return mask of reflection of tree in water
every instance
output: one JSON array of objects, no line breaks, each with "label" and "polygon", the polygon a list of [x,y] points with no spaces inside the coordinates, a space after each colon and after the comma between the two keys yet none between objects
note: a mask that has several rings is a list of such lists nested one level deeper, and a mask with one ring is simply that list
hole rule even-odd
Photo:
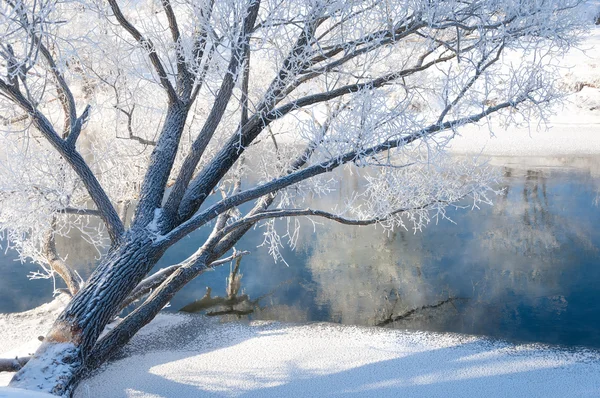
[{"label": "reflection of tree in water", "polygon": [[419,239],[406,239],[411,235],[402,230],[388,235],[376,228],[347,228],[327,224],[327,230],[312,244],[312,252],[307,262],[315,285],[316,304],[329,307],[331,320],[348,324],[374,324],[391,314],[402,313],[408,310],[434,301],[448,292],[438,284],[434,285],[425,278],[422,270],[425,259],[429,254],[419,244]]},{"label": "reflection of tree in water", "polygon": [[572,206],[568,201],[574,193],[568,192],[562,192],[562,197],[554,197],[553,209],[550,209],[548,189],[548,179],[552,178],[551,173],[535,170],[527,170],[524,174],[514,169],[506,168],[504,175],[511,182],[505,186],[505,194],[498,197],[492,211],[493,217],[498,218],[502,217],[512,221],[511,223],[498,223],[487,231],[486,236],[482,241],[484,248],[497,250],[501,249],[508,252],[533,257],[537,260],[543,260],[546,264],[554,258],[552,251],[560,247],[566,241],[574,241],[591,249],[593,245],[589,238],[588,225],[582,225],[572,219],[568,213],[557,207]]},{"label": "reflection of tree in water", "polygon": [[594,229],[589,217],[594,211],[589,202],[584,202],[584,209],[577,209],[576,198],[586,197],[585,192],[590,193],[590,185],[575,181],[565,180],[565,175],[551,171],[530,170],[524,171],[506,168],[505,175],[507,179],[506,194],[498,198],[488,217],[479,220],[482,226],[477,246],[465,253],[472,264],[481,264],[479,276],[473,284],[473,298],[463,314],[463,321],[468,323],[475,333],[496,334],[499,327],[515,330],[521,327],[529,327],[533,319],[543,322],[553,319],[557,322],[568,307],[568,297],[572,281],[584,273],[587,260],[597,256],[598,251],[594,243]]},{"label": "reflection of tree in water", "polygon": [[552,203],[549,202],[548,183],[549,173],[527,169],[524,175],[519,175],[517,170],[506,169],[505,174],[509,182],[505,188],[506,194],[497,199],[489,217],[483,219],[483,234],[478,238],[481,250],[477,253],[470,253],[475,259],[482,260],[491,255],[496,261],[491,262],[491,269],[501,269],[505,275],[511,277],[516,284],[521,276],[531,279],[542,278],[556,286],[560,283],[560,272],[571,264],[569,256],[577,250],[597,251],[589,233],[593,230],[588,218],[575,218],[568,210],[572,193],[568,192],[552,192]]},{"label": "reflection of tree in water", "polygon": [[[497,335],[502,328],[506,330],[529,326],[537,319],[558,319],[568,308],[568,295],[571,281],[583,273],[586,259],[597,257],[595,243],[599,240],[592,224],[596,210],[588,199],[593,196],[589,180],[583,181],[575,174],[564,175],[554,171],[526,170],[505,167],[506,185],[505,195],[497,198],[493,207],[474,212],[459,211],[451,216],[458,224],[445,223],[426,229],[424,233],[415,235],[401,231],[388,236],[373,228],[350,229],[328,223],[314,242],[307,243],[311,253],[306,265],[311,271],[317,303],[330,309],[333,321],[357,324],[371,324],[414,308],[435,304],[449,297],[470,297],[468,301],[457,301],[417,312],[394,324],[395,327],[446,330]],[[575,197],[581,199],[583,207],[578,209]]]}]

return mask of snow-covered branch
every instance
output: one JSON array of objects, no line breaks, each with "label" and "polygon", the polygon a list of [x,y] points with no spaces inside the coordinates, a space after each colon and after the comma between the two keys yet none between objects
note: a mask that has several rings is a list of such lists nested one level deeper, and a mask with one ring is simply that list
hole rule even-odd
[{"label": "snow-covered branch", "polygon": [[156,244],[160,246],[165,245],[170,246],[185,236],[213,219],[219,214],[241,204],[255,199],[324,173],[330,172],[344,164],[373,156],[388,150],[408,145],[417,140],[438,132],[456,128],[467,123],[474,123],[502,109],[516,106],[528,100],[528,96],[524,96],[487,108],[482,112],[463,118],[429,126],[404,137],[387,141],[375,146],[355,151],[348,152],[336,158],[306,168],[257,187],[245,191],[214,204],[191,218],[164,236]]},{"label": "snow-covered branch", "polygon": [[178,101],[178,96],[168,77],[165,69],[157,53],[152,41],[144,37],[131,23],[123,14],[116,0],[107,0],[118,22],[143,48],[147,49],[149,58],[159,77],[161,84],[168,94],[169,100],[173,103]]}]

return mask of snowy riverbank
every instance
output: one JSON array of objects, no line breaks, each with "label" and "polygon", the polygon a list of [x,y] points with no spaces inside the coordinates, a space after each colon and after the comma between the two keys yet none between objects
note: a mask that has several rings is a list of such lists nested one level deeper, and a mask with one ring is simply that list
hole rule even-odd
[{"label": "snowy riverbank", "polygon": [[[532,345],[513,345],[470,336],[401,331],[385,329],[343,326],[325,323],[302,325],[275,323],[223,323],[201,316],[163,314],[140,332],[127,348],[124,356],[111,362],[95,375],[81,383],[75,397],[175,397],[182,398],[202,396],[295,397],[327,396],[430,397],[583,397],[600,396],[600,353],[596,351],[557,349]],[[36,336],[49,326],[48,317],[36,318],[30,313],[0,317],[0,334],[9,336],[0,343],[0,357],[31,352],[38,342]],[[10,375],[0,373],[0,385],[7,385]],[[57,307],[45,306],[51,312]]]},{"label": "snowy riverbank", "polygon": [[487,126],[465,126],[450,144],[450,152],[458,154],[475,154],[479,153],[492,156],[553,156],[576,155],[595,155],[600,153],[600,50],[600,27],[594,27],[577,47],[572,49],[560,60],[561,76],[560,86],[566,95],[562,104],[555,106],[552,110],[554,114],[544,122],[532,121],[527,128],[511,127],[507,129],[499,126],[492,126],[493,136]]}]

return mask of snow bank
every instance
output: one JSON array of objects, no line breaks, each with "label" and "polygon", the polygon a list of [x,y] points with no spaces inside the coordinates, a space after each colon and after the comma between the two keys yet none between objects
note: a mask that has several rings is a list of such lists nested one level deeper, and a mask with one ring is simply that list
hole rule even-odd
[{"label": "snow bank", "polygon": [[[0,314],[0,358],[5,358],[24,357],[32,355],[42,342],[37,338],[45,335],[50,328],[54,320],[69,300],[65,295],[60,295],[53,301],[31,310],[22,313]],[[2,387],[8,385],[14,373],[0,372],[0,398],[10,397],[13,398],[34,398],[53,397],[53,395],[42,393]]]},{"label": "snow bank", "polygon": [[507,131],[500,127],[493,127],[493,137],[488,127],[466,126],[460,130],[460,135],[452,141],[450,151],[459,154],[467,154],[480,153],[493,156],[549,156],[572,155],[590,155],[600,153],[600,51],[600,27],[595,27],[581,44],[567,53],[559,63],[563,69],[560,85],[567,95],[564,104],[553,109],[555,115],[549,118],[547,125],[535,120],[531,121],[530,128],[511,128]]},{"label": "snow bank", "polygon": [[49,394],[30,391],[18,389],[10,388],[0,388],[0,398],[52,398],[50,397],[56,398],[56,396]]},{"label": "snow bank", "polygon": [[111,363],[79,386],[75,397],[186,397],[209,396],[295,397],[348,396],[407,397],[467,397],[472,396],[503,397],[571,397],[600,396],[600,353],[595,351],[555,349],[536,345],[513,345],[477,337],[324,324],[295,325],[263,322],[223,324],[203,316],[162,314],[139,335],[135,337],[121,358]]},{"label": "snow bank", "polygon": [[[43,336],[48,332],[54,320],[69,300],[65,295],[60,295],[53,301],[31,310],[20,313],[0,314],[0,358],[5,358],[24,357],[32,355],[37,349],[41,343],[38,337]],[[12,373],[0,372],[0,386],[7,385],[12,377]],[[4,391],[0,389],[0,398],[2,398]]]},{"label": "snow bank", "polygon": [[[485,396],[489,398],[508,396],[515,397],[571,397],[600,396],[600,352],[582,349],[569,350],[535,345],[515,345],[469,336],[346,326],[324,323],[303,325],[268,322],[236,323],[219,323],[216,319],[192,315],[162,314],[137,334],[120,356],[80,384],[75,393],[76,398],[101,397],[173,397],[182,398],[202,396],[303,397],[319,396],[440,397]],[[0,342],[0,357],[25,353],[35,346],[36,337],[50,326],[49,319],[63,303],[56,301],[45,306],[22,314],[0,315],[1,332],[9,336]],[[0,387],[0,397],[42,397],[46,395]],[[0,386],[8,384],[11,374],[1,374]]]}]

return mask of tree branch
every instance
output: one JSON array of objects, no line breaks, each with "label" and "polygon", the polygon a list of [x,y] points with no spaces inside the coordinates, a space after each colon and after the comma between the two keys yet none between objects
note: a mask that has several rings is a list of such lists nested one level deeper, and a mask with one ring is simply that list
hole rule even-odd
[{"label": "tree branch", "polygon": [[[155,148],[143,182],[138,205],[136,210],[133,224],[134,227],[145,226],[154,218],[154,210],[161,206],[168,178],[172,170],[180,139],[191,103],[179,103],[170,103],[162,130]],[[198,152],[191,151],[186,160],[190,159],[186,166],[182,167],[180,174],[193,173],[194,158],[199,152],[203,152],[204,142],[210,138],[218,126],[231,93],[228,87],[233,88],[233,76],[227,74],[222,83],[222,90],[219,94],[207,121],[194,144]],[[260,0],[255,0],[250,4],[244,25],[253,24],[260,6]],[[165,210],[160,221],[160,228],[167,228],[171,226],[172,213],[169,206],[165,205]],[[247,37],[243,34],[240,35],[241,53],[243,54]],[[169,197],[176,201],[176,196],[179,189],[176,182]],[[238,66],[239,60],[232,59],[233,64]]]},{"label": "tree branch", "polygon": [[187,97],[191,93],[192,83],[190,75],[185,62],[185,57],[182,50],[180,40],[180,33],[175,14],[171,5],[170,0],[162,0],[162,4],[168,19],[169,27],[173,41],[176,47],[177,69],[177,89],[180,95]]},{"label": "tree branch", "polygon": [[[89,104],[85,109],[81,116],[77,118],[75,99],[63,75],[60,71],[51,53],[38,36],[34,33],[34,29],[30,28],[27,33],[31,38],[32,42],[39,50],[43,58],[48,65],[51,73],[57,85],[59,100],[63,108],[65,119],[62,138],[66,138],[72,135],[74,136],[68,140],[69,145],[74,145],[77,138],[83,125],[87,120],[89,112]],[[11,1],[6,1],[18,14],[24,27],[30,27],[30,23],[26,14],[22,13],[22,9]],[[13,84],[13,89],[20,93],[18,84]],[[14,56],[11,46],[9,45],[9,50],[13,58]]]},{"label": "tree branch", "polygon": [[8,359],[0,358],[0,372],[16,372],[20,370],[32,357],[16,357],[13,359]]},{"label": "tree branch", "polygon": [[49,265],[66,283],[72,297],[80,290],[82,282],[80,278],[63,260],[58,254],[56,249],[55,240],[56,220],[55,217],[52,221],[51,229],[48,231],[46,239],[44,243],[43,252]]},{"label": "tree branch", "polygon": [[206,294],[202,298],[184,306],[178,311],[192,313],[196,313],[202,311],[218,306],[223,306],[232,307],[241,303],[249,301],[249,296],[245,295],[229,297],[211,297],[211,289],[207,287]]},{"label": "tree branch", "polygon": [[100,212],[102,220],[104,221],[113,244],[118,243],[121,239],[124,229],[123,225],[119,218],[117,213],[106,193],[93,173],[83,158],[72,145],[68,145],[56,132],[49,120],[40,112],[20,93],[0,79],[0,91],[9,97],[12,101],[23,109],[32,119],[34,125],[57,151],[69,164],[83,182],[91,198]]},{"label": "tree branch", "polygon": [[101,212],[100,211],[95,209],[79,208],[75,208],[67,207],[69,208],[65,208],[58,211],[59,213],[68,214],[80,215],[87,216],[96,216],[100,217],[101,216]]},{"label": "tree branch", "polygon": [[89,113],[91,108],[89,104],[84,110],[81,116],[75,120],[75,122],[72,126],[68,135],[66,139],[66,143],[68,147],[75,148],[76,141],[79,137],[84,124],[86,123],[89,118]]},{"label": "tree branch", "polygon": [[441,57],[422,65],[400,71],[387,74],[376,79],[361,83],[347,85],[333,90],[300,98],[273,110],[265,115],[264,119],[270,121],[279,119],[294,110],[304,107],[327,101],[345,95],[357,92],[361,90],[379,88],[389,84],[397,80],[415,73],[429,68],[439,63],[448,61],[456,57],[455,52],[453,54]]},{"label": "tree branch", "polygon": [[[200,32],[198,32],[192,48],[192,52],[193,60],[199,64],[201,64],[205,51],[208,40],[207,39],[207,29],[203,26]],[[215,50],[215,46],[211,46],[208,56],[200,76],[196,76],[194,83],[196,86],[192,89],[192,93],[190,97],[190,101],[194,102],[204,82],[204,79],[210,63],[209,61],[212,57]],[[205,19],[205,24],[208,25],[211,18],[215,0],[209,0],[208,9],[205,16],[204,10],[200,10],[200,16]]]},{"label": "tree branch", "polygon": [[469,123],[474,123],[493,113],[505,108],[513,107],[529,98],[523,95],[513,101],[509,101],[487,108],[480,113],[463,118],[433,125],[403,137],[386,141],[373,147],[352,151],[338,157],[309,167],[240,193],[229,198],[220,201],[192,217],[164,236],[156,244],[169,246],[180,239],[203,225],[221,213],[248,201],[256,199],[262,196],[282,189],[307,179],[333,170],[342,165],[362,157],[368,157],[395,148],[404,146],[429,135],[445,130],[451,129]]},{"label": "tree branch", "polygon": [[107,0],[118,22],[143,48],[147,49],[149,58],[157,73],[161,84],[166,91],[170,102],[173,103],[178,102],[178,96],[170,81],[157,53],[154,45],[151,40],[147,39],[126,19],[118,5],[116,0]]},{"label": "tree branch", "polygon": [[190,184],[181,201],[178,212],[178,218],[179,222],[187,220],[195,213],[213,188],[237,160],[246,147],[257,137],[264,128],[274,121],[299,108],[324,102],[365,89],[375,89],[391,83],[397,80],[428,68],[438,63],[448,61],[456,57],[455,53],[446,56],[442,56],[425,64],[385,75],[379,78],[362,83],[347,85],[327,92],[306,96],[263,114],[257,114],[227,142],[211,163],[206,166],[194,179]]},{"label": "tree branch", "polygon": [[[135,104],[131,107],[131,111],[127,111],[119,107],[116,107],[119,111],[126,115],[127,119],[127,128],[129,135],[126,139],[134,140],[144,145],[152,146],[156,146],[156,141],[146,139],[142,137],[135,135],[132,125],[133,125],[133,113],[135,109]],[[121,138],[120,136],[116,138]]]},{"label": "tree branch", "polygon": [[[148,277],[138,284],[138,285],[122,303],[120,310],[122,310],[160,286],[169,276],[182,266],[182,262],[162,269]],[[230,256],[213,262],[206,267],[208,268],[214,268],[251,253],[247,251],[239,251]]]},{"label": "tree branch", "polygon": [[6,126],[18,123],[26,120],[29,116],[28,114],[24,114],[22,115],[16,116],[11,118],[3,117],[5,116],[0,116],[0,124],[4,126]]},{"label": "tree branch", "polygon": [[65,114],[65,124],[68,128],[68,130],[64,131],[64,137],[68,136],[73,129],[77,120],[75,100],[71,91],[62,74],[59,70],[52,56],[49,51],[41,41],[35,34],[31,34],[32,39],[38,46],[43,57],[50,68],[50,70],[56,81],[59,89],[58,91],[59,99],[62,103]]},{"label": "tree branch", "polygon": [[[239,139],[245,136],[244,130],[256,131],[255,136],[263,129],[257,127],[261,121],[255,116],[249,122],[243,113],[242,120],[246,123],[240,123],[237,133],[233,135],[226,145],[228,149],[226,153],[221,149],[213,161],[190,183],[191,176],[181,183],[177,195],[169,206],[171,212],[177,207],[177,222],[187,219],[191,213],[195,212],[202,202],[192,203],[191,198],[202,197],[201,191],[205,193],[203,199],[207,198],[206,187],[211,186],[210,191],[214,186],[239,158],[243,152],[246,145]],[[310,64],[298,56],[304,51],[319,24],[319,18],[315,16],[305,24],[294,45],[285,59],[280,69],[266,91],[261,102],[257,107],[257,114],[269,110],[278,103],[282,94],[288,95],[289,91],[284,90],[288,79],[293,72],[298,73],[305,69]],[[205,176],[210,175],[210,180],[207,184]],[[261,127],[266,127],[268,122]],[[248,112],[246,107],[243,111]]]},{"label": "tree branch", "polygon": [[247,11],[247,15],[231,56],[228,68],[212,108],[198,136],[192,145],[189,153],[186,157],[164,207],[163,206],[168,218],[176,214],[179,204],[192,177],[195,169],[218,126],[225,111],[232,95],[239,69],[249,55],[249,32],[254,25],[260,6],[260,2],[258,0],[251,4]]}]

